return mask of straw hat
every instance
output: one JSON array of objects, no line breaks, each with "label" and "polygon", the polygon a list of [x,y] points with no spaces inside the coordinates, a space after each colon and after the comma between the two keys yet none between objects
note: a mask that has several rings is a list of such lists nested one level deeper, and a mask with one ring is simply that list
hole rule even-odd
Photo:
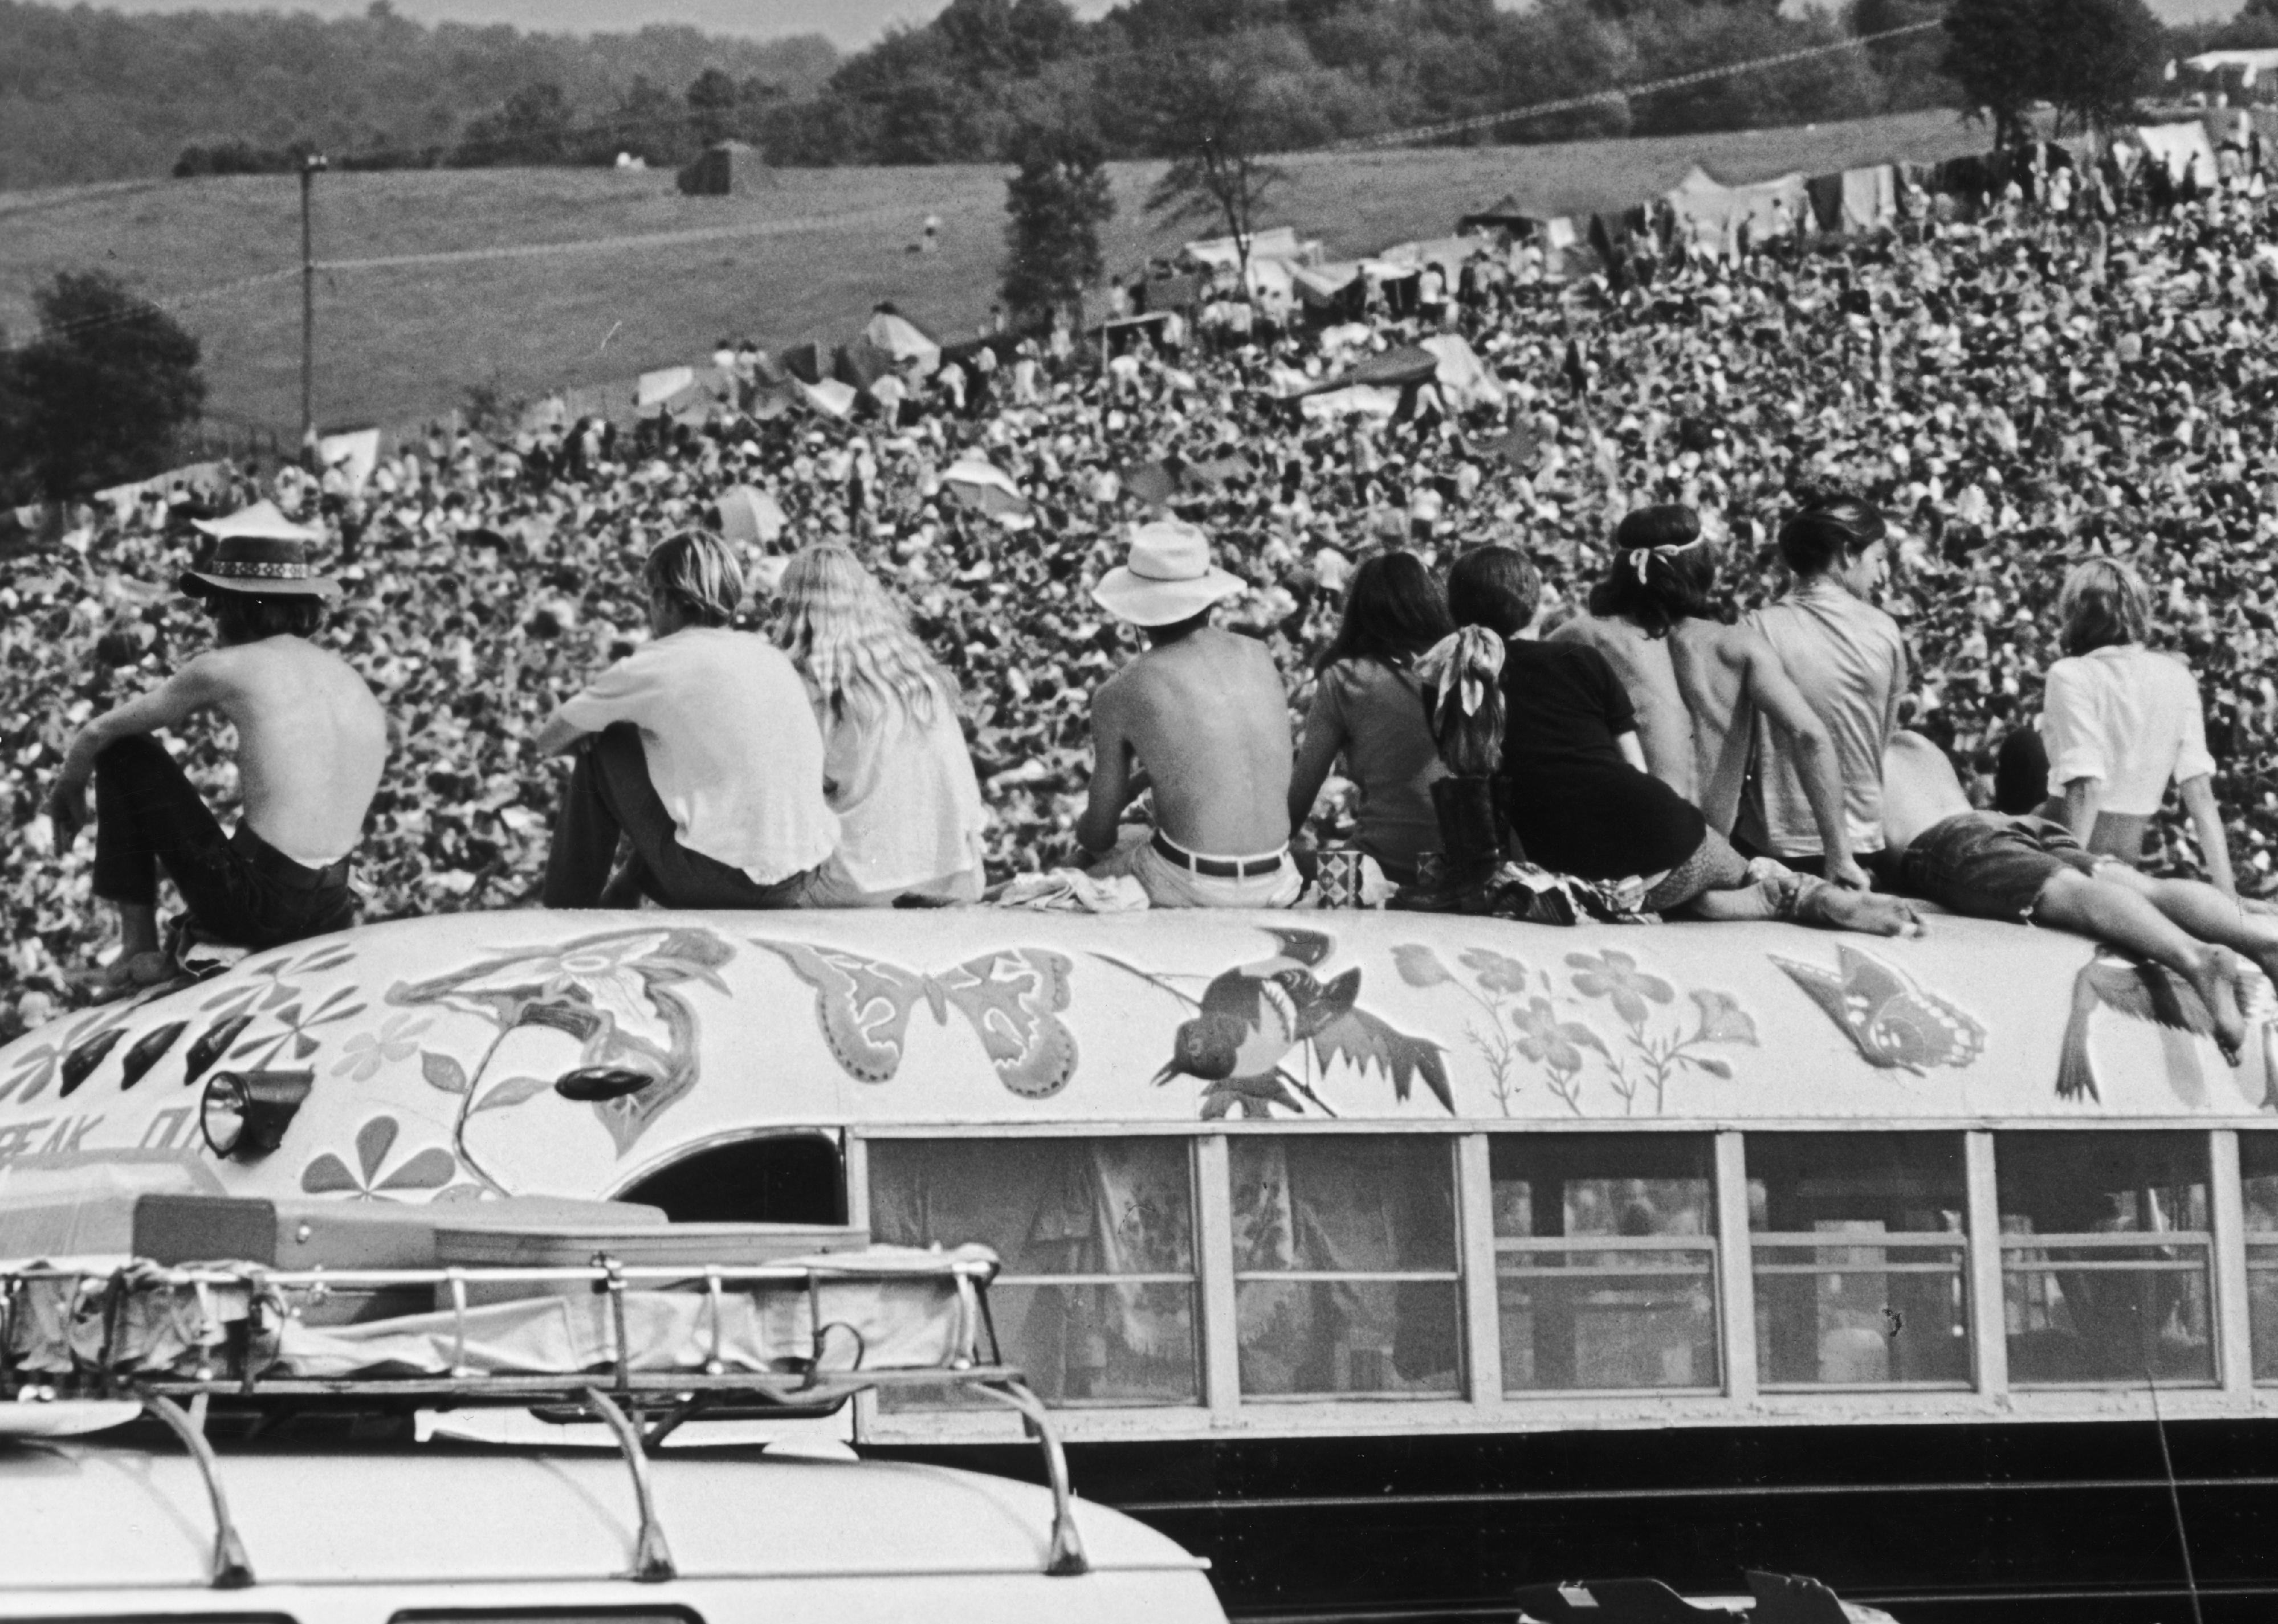
[{"label": "straw hat", "polygon": [[335,578],[317,574],[309,558],[314,533],[286,518],[271,501],[264,500],[240,512],[215,521],[194,521],[195,528],[216,540],[203,568],[186,571],[178,578],[177,590],[193,598],[233,593],[272,597],[293,596],[333,597],[340,590]]},{"label": "straw hat", "polygon": [[1191,618],[1213,604],[1246,590],[1242,579],[1212,564],[1210,541],[1200,529],[1182,520],[1166,519],[1144,523],[1134,530],[1127,564],[1109,571],[1093,590],[1094,599],[1116,617],[1143,627],[1171,625]]}]

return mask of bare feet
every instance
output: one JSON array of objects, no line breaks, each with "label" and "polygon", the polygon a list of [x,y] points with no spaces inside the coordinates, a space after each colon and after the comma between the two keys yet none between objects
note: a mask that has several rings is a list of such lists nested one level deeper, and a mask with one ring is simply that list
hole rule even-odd
[{"label": "bare feet", "polygon": [[1912,904],[1904,900],[1878,894],[1852,890],[1822,881],[1807,880],[1795,902],[1795,918],[1800,923],[1861,934],[1885,936],[1911,936],[1924,934],[1921,919]]},{"label": "bare feet", "polygon": [[73,978],[74,983],[87,992],[94,1003],[106,1003],[132,995],[169,979],[173,969],[164,953],[154,949],[122,955],[107,966]]},{"label": "bare feet", "polygon": [[2229,952],[2216,946],[2201,949],[2184,973],[2209,1011],[2213,1027],[2213,1036],[2227,1063],[2236,1069],[2241,1063],[2241,1053],[2246,1035],[2246,1025],[2239,1006],[2237,963]]}]

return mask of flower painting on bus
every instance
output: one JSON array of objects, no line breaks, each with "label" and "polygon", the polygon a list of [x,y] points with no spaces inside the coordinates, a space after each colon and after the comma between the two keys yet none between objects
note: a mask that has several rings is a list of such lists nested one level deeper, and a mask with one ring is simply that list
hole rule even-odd
[{"label": "flower painting on bus", "polygon": [[[1707,1045],[1758,1045],[1755,1021],[1729,993],[1705,988],[1690,991],[1691,1022],[1675,1007],[1678,989],[1670,980],[1642,968],[1634,955],[1614,949],[1564,955],[1565,987],[1551,974],[1494,949],[1472,946],[1456,955],[1469,979],[1450,969],[1429,945],[1410,943],[1393,949],[1402,980],[1417,988],[1452,986],[1478,1005],[1482,1017],[1467,1021],[1466,1034],[1483,1064],[1496,1105],[1508,1117],[1526,1081],[1522,1066],[1538,1071],[1547,1088],[1575,1116],[1586,1115],[1586,1074],[1593,1066],[1625,1115],[1666,1110],[1670,1084],[1689,1069],[1727,1082],[1735,1075],[1730,1059],[1700,1051]],[[1611,1008],[1620,1025],[1611,1043],[1591,1020],[1598,1004]]]},{"label": "flower painting on bus", "polygon": [[[656,1118],[690,1089],[699,1075],[702,1023],[682,987],[693,982],[726,994],[719,971],[734,955],[730,944],[710,929],[680,926],[612,930],[542,947],[494,952],[470,966],[389,988],[385,1002],[399,1007],[439,1007],[480,1017],[494,1029],[486,1048],[470,1062],[441,1047],[420,1049],[421,1072],[429,1086],[461,1097],[460,1121],[496,1103],[484,1096],[486,1070],[501,1044],[520,1028],[546,1028],[566,1033],[579,1044],[579,1065],[623,1068],[647,1073],[655,1080],[631,1094],[596,1102],[592,1108],[623,1155]],[[398,1025],[371,1033],[354,1063],[384,1064],[388,1045],[402,1047],[411,1030]]]},{"label": "flower painting on bus", "polygon": [[1110,955],[1094,955],[1189,1005],[1195,1012],[1173,1033],[1173,1054],[1152,1079],[1158,1085],[1185,1076],[1201,1081],[1203,1117],[1271,1117],[1277,1108],[1290,1115],[1338,1115],[1319,1092],[1319,1082],[1340,1061],[1364,1074],[1380,1069],[1391,1079],[1396,1102],[1406,1102],[1419,1078],[1451,1116],[1455,1106],[1440,1044],[1403,1033],[1357,1006],[1363,972],[1356,966],[1324,981],[1314,972],[1334,950],[1331,938],[1317,931],[1267,927],[1281,950],[1269,957],[1220,972],[1209,980],[1198,999],[1173,985],[1174,978],[1142,970]]}]

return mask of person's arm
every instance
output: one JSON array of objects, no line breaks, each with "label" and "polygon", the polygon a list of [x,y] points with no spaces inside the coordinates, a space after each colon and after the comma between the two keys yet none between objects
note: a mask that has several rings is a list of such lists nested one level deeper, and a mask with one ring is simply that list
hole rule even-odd
[{"label": "person's arm", "polygon": [[1342,713],[1335,693],[1332,674],[1325,671],[1319,681],[1293,766],[1287,805],[1292,835],[1303,828],[1346,740]]},{"label": "person's arm", "polygon": [[541,728],[534,742],[534,748],[542,758],[567,753],[575,748],[593,731],[578,726],[566,718],[564,706],[557,709]]},{"label": "person's arm", "polygon": [[2207,881],[2226,896],[2236,898],[2236,887],[2228,847],[2227,832],[2213,790],[2211,775],[2199,774],[2180,782],[2178,792],[2196,833]]},{"label": "person's arm", "polygon": [[1617,746],[1625,761],[1641,774],[1648,771],[1645,753],[1639,736],[1633,728],[1618,733],[1615,737]]},{"label": "person's arm", "polygon": [[1094,762],[1088,789],[1087,804],[1075,827],[1076,842],[1084,853],[1096,858],[1113,850],[1123,811],[1144,786],[1135,785],[1131,747],[1121,720],[1112,685],[1103,688],[1094,701],[1092,721]]},{"label": "person's arm", "polygon": [[2094,777],[2082,777],[2065,782],[2062,792],[2062,823],[2084,847],[2091,842],[2100,808],[2102,779]]},{"label": "person's arm", "polygon": [[1857,863],[1849,842],[1844,785],[1832,741],[1824,724],[1788,674],[1776,649],[1759,633],[1751,633],[1744,647],[1743,678],[1748,698],[1782,735],[1819,829],[1823,845],[1825,877],[1839,884],[1861,890],[1871,888],[1871,881]]},{"label": "person's arm", "polygon": [[606,668],[582,691],[559,705],[533,740],[533,747],[542,758],[569,753],[615,721],[640,720],[642,698],[652,692],[651,668],[643,657],[649,650],[643,650]]},{"label": "person's arm", "polygon": [[88,821],[84,793],[99,754],[113,742],[179,726],[194,714],[218,703],[225,689],[215,653],[198,657],[159,687],[123,704],[86,723],[71,739],[46,805],[61,844],[67,844]]}]

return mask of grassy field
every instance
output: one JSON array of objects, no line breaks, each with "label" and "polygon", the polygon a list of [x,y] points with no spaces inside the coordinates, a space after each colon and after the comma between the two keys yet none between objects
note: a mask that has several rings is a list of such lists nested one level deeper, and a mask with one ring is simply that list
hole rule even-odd
[{"label": "grassy field", "polygon": [[[1002,260],[1004,171],[973,167],[782,172],[764,192],[738,199],[684,199],[668,174],[556,170],[327,174],[317,179],[317,256],[330,263],[449,253],[443,263],[342,265],[318,277],[317,412],[325,425],[403,422],[458,405],[468,386],[493,380],[513,395],[600,383],[702,357],[720,337],[751,335],[768,348],[845,339],[885,299],[944,338],[974,331],[988,311]],[[292,431],[299,419],[298,183],[291,177],[253,177],[0,194],[0,326],[20,337],[31,328],[30,292],[57,270],[105,267],[159,300],[277,271],[285,277],[180,304],[176,314],[203,341],[216,417]],[[1985,133],[1943,112],[1809,127],[1669,139],[1299,157],[1286,161],[1290,180],[1262,224],[1292,223],[1345,256],[1449,231],[1456,215],[1510,193],[1546,215],[1629,205],[1670,188],[1696,160],[1728,183],[1903,158],[1928,161],[1984,149]],[[1154,169],[1121,164],[1114,176],[1120,214],[1106,234],[1110,267],[1120,271],[1196,233],[1158,229],[1142,211]],[[944,223],[938,254],[909,253],[929,213]],[[617,237],[649,240],[598,250],[562,246]]]}]

